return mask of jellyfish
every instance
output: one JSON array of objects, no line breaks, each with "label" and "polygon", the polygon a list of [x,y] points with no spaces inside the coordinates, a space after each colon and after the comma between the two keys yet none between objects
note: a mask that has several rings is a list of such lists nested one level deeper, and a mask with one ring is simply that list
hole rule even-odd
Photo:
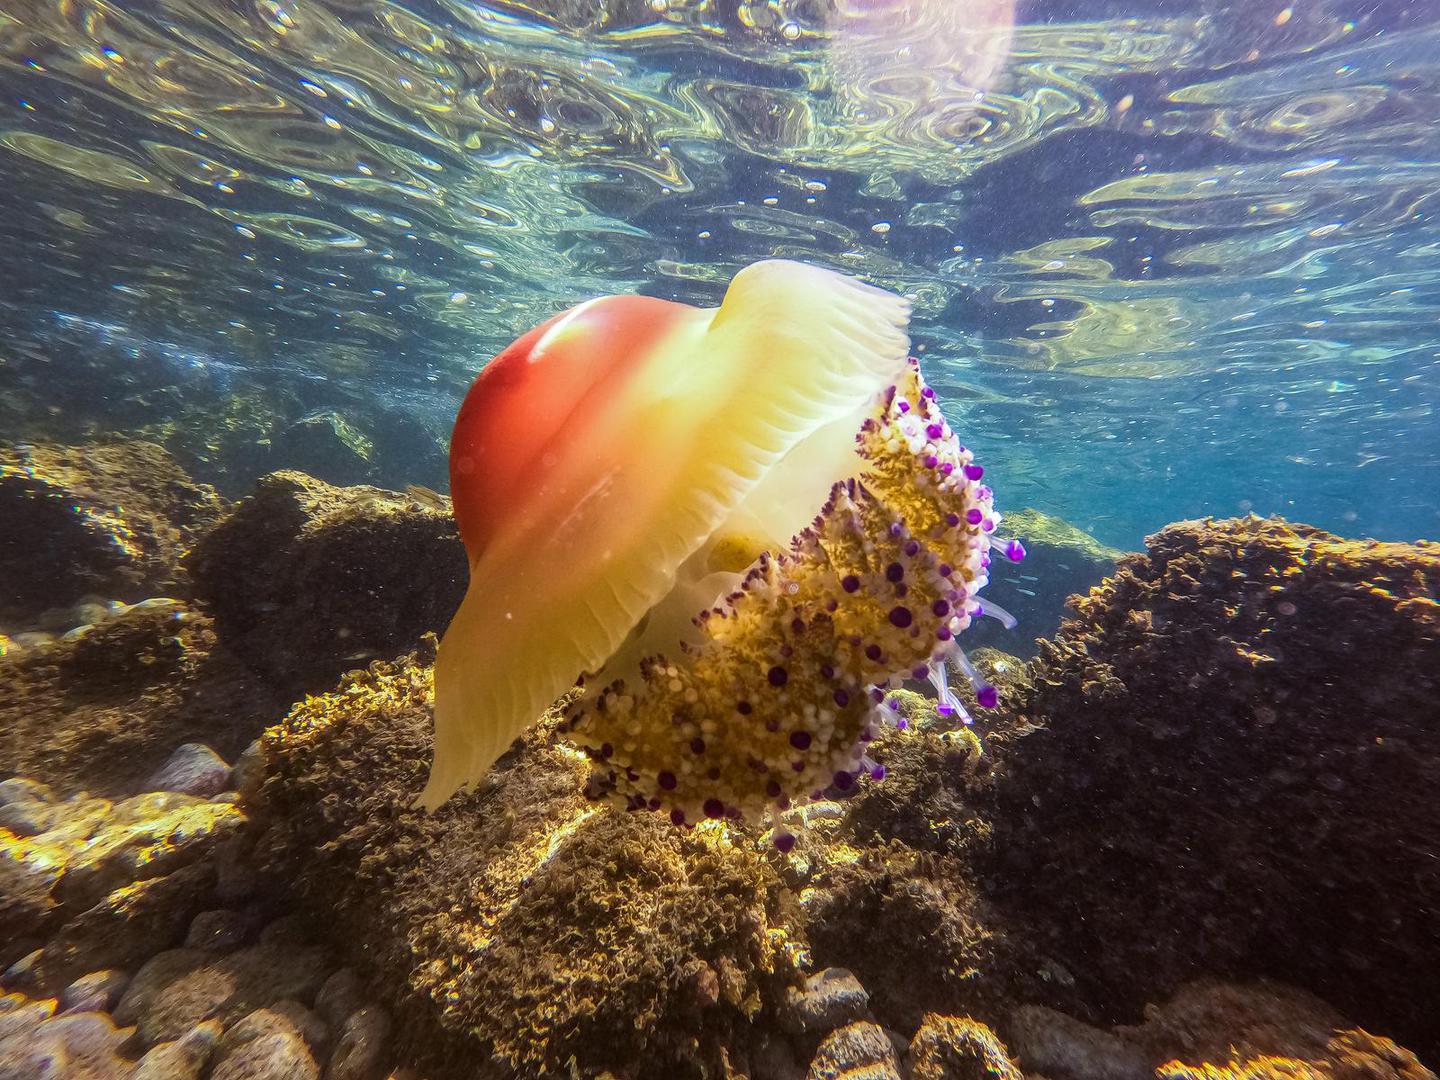
[{"label": "jellyfish", "polygon": [[[945,679],[947,660],[974,674],[955,640],[982,613],[1013,621],[980,598],[992,551],[1018,560],[1024,549],[996,537],[1001,520],[981,467],[957,440],[909,351],[907,301],[835,271],[771,259],[740,270],[715,310],[639,296],[603,297],[564,312],[518,339],[480,373],[459,411],[451,444],[452,500],[470,565],[470,587],[441,642],[435,666],[435,751],[421,805],[432,809],[481,778],[518,735],[575,686],[559,727],[593,762],[589,794],[669,816],[679,826],[781,811],[817,792],[884,777],[867,748],[887,725],[904,725],[886,692],[910,676],[934,679],[942,707],[964,716]],[[973,676],[985,703],[995,692]]]}]

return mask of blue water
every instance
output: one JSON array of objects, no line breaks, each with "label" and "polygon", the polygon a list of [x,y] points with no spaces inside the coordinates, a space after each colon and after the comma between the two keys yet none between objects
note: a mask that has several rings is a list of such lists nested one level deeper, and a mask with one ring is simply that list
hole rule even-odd
[{"label": "blue water", "polygon": [[835,266],[915,297],[915,344],[954,421],[988,466],[1002,505],[1047,509],[1123,548],[1170,520],[1207,514],[1278,513],[1346,534],[1405,539],[1440,533],[1440,224],[1440,5],[1369,0],[1097,2],[927,4],[610,2],[153,2],[14,2],[0,17],[0,429],[21,438],[151,437],[165,442],[196,474],[237,492],[268,467],[332,468],[330,458],[307,460],[287,433],[300,418],[334,412],[370,440],[365,479],[443,484],[443,438],[468,380],[498,348],[551,313],[595,294],[632,291],[713,304],[738,266],[773,254]]}]

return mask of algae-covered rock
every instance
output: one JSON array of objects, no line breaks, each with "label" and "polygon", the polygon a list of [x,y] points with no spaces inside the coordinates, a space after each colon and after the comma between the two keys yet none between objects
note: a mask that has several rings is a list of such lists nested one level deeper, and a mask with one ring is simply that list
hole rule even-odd
[{"label": "algae-covered rock", "polygon": [[980,620],[964,633],[962,643],[967,650],[985,644],[1028,659],[1035,654],[1037,639],[1053,636],[1065,616],[1068,597],[1086,592],[1112,572],[1125,553],[1106,546],[1087,533],[1060,518],[1030,508],[1005,512],[1002,528],[1006,536],[1021,537],[1027,554],[1019,564],[1000,556],[992,556],[984,598],[1016,616],[1019,626],[1009,631],[993,620]]},{"label": "algae-covered rock", "polygon": [[93,592],[128,601],[177,590],[181,582],[178,572],[182,554],[197,534],[216,520],[225,504],[209,486],[192,482],[162,447],[147,442],[121,442],[73,447],[26,443],[0,449],[0,619],[17,624]]},{"label": "algae-covered rock", "polygon": [[63,793],[85,790],[110,796],[133,794],[184,742],[204,743],[232,758],[281,710],[271,690],[217,644],[210,620],[179,601],[158,598],[135,605],[85,633],[25,651],[0,663],[0,775],[17,774],[42,780]]},{"label": "algae-covered rock", "polygon": [[987,1025],[966,1017],[946,1016],[932,1013],[925,1016],[909,1047],[908,1058],[911,1080],[1023,1080],[1024,1075],[1011,1058],[1006,1046]]},{"label": "algae-covered rock", "polygon": [[[182,936],[190,915],[203,901],[212,873],[196,865],[239,828],[245,817],[235,806],[172,793],[152,793],[117,802],[83,796],[51,803],[45,830],[26,836],[0,827],[0,964],[7,964],[36,949],[25,969],[25,983],[55,994],[78,975],[109,965],[130,963]],[[194,868],[172,881],[167,877]]]},{"label": "algae-covered rock", "polygon": [[424,632],[445,628],[464,594],[469,571],[449,507],[371,487],[336,488],[297,471],[269,474],[198,544],[187,563],[225,644],[290,693],[326,689],[339,673],[378,657],[392,657],[414,646]]},{"label": "algae-covered rock", "polygon": [[1388,1039],[1362,1031],[1314,995],[1270,981],[1236,985],[1203,980],[1183,987],[1169,1002],[1147,1008],[1144,1024],[1102,1030],[1050,1009],[1028,1006],[1017,1009],[1006,1024],[1010,1045],[1025,1071],[1065,1080],[1289,1080],[1434,1080],[1434,1075],[1409,1052]]},{"label": "algae-covered rock", "polygon": [[180,941],[193,914],[204,903],[215,872],[205,863],[192,863],[162,876],[146,878],[119,888],[63,924],[43,948],[32,969],[34,984],[53,991],[98,968],[133,969],[151,956]]},{"label": "algae-covered rock", "polygon": [[1440,998],[1440,603],[1440,545],[1346,541],[1313,528],[1254,518],[1172,524],[1085,598],[1033,666],[1032,730],[1005,747],[996,789],[994,891],[1009,913],[1031,922],[1037,943],[1075,977],[1083,994],[1121,1014],[1163,996],[1194,974],[1266,974],[1314,991],[1369,1028],[1433,1053],[1440,1050],[1433,1003]]},{"label": "algae-covered rock", "polygon": [[431,1076],[570,1075],[570,1061],[582,1076],[610,1067],[633,1077],[689,1077],[716,1070],[725,1045],[747,1038],[747,1019],[764,1009],[777,968],[783,967],[785,935],[778,921],[779,881],[759,846],[716,822],[687,833],[656,816],[588,802],[583,793],[589,766],[580,754],[549,742],[553,718],[522,738],[477,792],[456,797],[431,816],[410,808],[425,779],[431,748],[430,669],[413,658],[350,674],[336,692],[304,701],[264,737],[269,774],[259,800],[269,828],[257,847],[278,879],[289,882],[341,951],[390,999],[400,1053],[423,1063]]},{"label": "algae-covered rock", "polygon": [[788,860],[797,875],[789,881],[802,895],[802,921],[814,964],[849,968],[865,986],[874,1016],[893,1031],[914,1032],[928,1012],[950,1012],[995,1021],[1018,999],[1073,1004],[1068,988],[1045,978],[1043,958],[1030,949],[1023,915],[999,910],[988,900],[980,870],[992,860],[993,828],[988,816],[988,790],[995,753],[1024,729],[1016,710],[1029,690],[1024,665],[1013,657],[981,648],[973,658],[983,678],[1002,687],[998,709],[979,711],[968,684],[958,688],[979,720],[972,729],[938,716],[933,699],[901,690],[890,693],[908,724],[904,730],[888,731],[871,744],[869,753],[887,769],[883,782],[862,784],[837,806],[834,820],[795,829],[800,837]]},{"label": "algae-covered rock", "polygon": [[913,1033],[927,1012],[939,1009],[996,1018],[1016,999],[1054,999],[1041,984],[1017,925],[992,908],[964,857],[915,851],[896,841],[885,847],[849,851],[850,861],[836,859],[805,887],[804,926],[815,964],[843,965],[857,973],[869,995],[873,1015],[892,1029]]}]

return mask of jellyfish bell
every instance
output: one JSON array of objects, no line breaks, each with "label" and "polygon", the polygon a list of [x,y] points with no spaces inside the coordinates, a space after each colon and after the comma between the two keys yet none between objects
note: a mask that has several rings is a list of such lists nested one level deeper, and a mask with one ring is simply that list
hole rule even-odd
[{"label": "jellyfish bell", "polygon": [[433,810],[459,788],[480,779],[509,744],[575,683],[639,687],[641,662],[657,654],[672,658],[701,639],[694,617],[734,590],[761,551],[780,551],[817,515],[834,483],[859,476],[867,464],[856,452],[856,437],[878,392],[898,379],[906,367],[908,305],[902,298],[822,268],[778,260],[757,263],[737,273],[718,308],[706,309],[639,296],[605,297],[580,305],[535,328],[497,356],[478,376],[457,417],[451,447],[452,500],[470,566],[470,586],[441,643],[435,670],[435,758],[420,803]]}]

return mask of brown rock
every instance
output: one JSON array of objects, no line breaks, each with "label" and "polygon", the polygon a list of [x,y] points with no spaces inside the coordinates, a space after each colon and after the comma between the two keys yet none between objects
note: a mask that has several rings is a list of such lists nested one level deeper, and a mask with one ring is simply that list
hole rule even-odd
[{"label": "brown rock", "polygon": [[61,1013],[80,1012],[108,1012],[120,998],[129,982],[129,974],[119,969],[105,969],[88,973],[76,979],[60,993],[58,1005]]},{"label": "brown rock", "polygon": [[212,1020],[199,1024],[179,1040],[161,1043],[152,1048],[137,1062],[135,1071],[128,1080],[197,1080],[210,1059],[222,1031],[221,1024]]},{"label": "brown rock", "polygon": [[899,1065],[889,1038],[879,1026],[870,1021],[857,1021],[831,1032],[820,1044],[807,1073],[807,1080],[901,1080]]},{"label": "brown rock", "polygon": [[247,1042],[220,1061],[211,1074],[211,1080],[318,1080],[320,1072],[313,1057],[302,1039],[294,1033],[281,1031],[261,1036]]},{"label": "brown rock", "polygon": [[318,1014],[332,1029],[339,1030],[348,1018],[366,1004],[363,984],[354,968],[345,967],[336,971],[328,977],[316,996],[315,1009]]},{"label": "brown rock", "polygon": [[323,980],[327,961],[321,949],[257,945],[220,957],[197,950],[179,949],[159,954],[140,969],[115,1011],[116,1022],[135,1025],[145,1045],[178,1037],[203,1020],[215,1018],[228,1026],[250,1013],[284,999],[310,1000]]},{"label": "brown rock", "polygon": [[796,1034],[823,1034],[866,1016],[870,997],[854,974],[842,968],[828,968],[807,977],[802,987],[788,987],[779,1018],[783,1027]]},{"label": "brown rock", "polygon": [[181,743],[204,741],[225,755],[237,754],[282,708],[269,689],[218,646],[209,619],[178,601],[157,599],[134,606],[78,638],[29,649],[0,665],[0,771],[34,777],[50,784],[60,793],[83,791],[119,797],[144,789],[144,784]]},{"label": "brown rock", "polygon": [[219,514],[225,504],[209,486],[192,482],[162,447],[142,441],[72,447],[32,444],[0,448],[0,609],[0,618],[20,619],[97,592],[127,601],[174,592],[181,581],[178,570],[182,552]]},{"label": "brown rock", "polygon": [[292,695],[328,688],[339,674],[377,657],[388,658],[413,647],[425,632],[443,630],[458,606],[468,579],[468,567],[451,514],[406,496],[369,487],[337,488],[299,472],[270,473],[198,544],[187,562],[226,645]]},{"label": "brown rock", "polygon": [[366,1006],[353,1014],[342,1026],[326,1070],[326,1080],[379,1080],[386,1053],[391,1024],[388,1014],[378,1006]]},{"label": "brown rock", "polygon": [[967,1018],[927,1014],[910,1045],[908,1058],[911,1080],[1023,1080],[1023,1074],[1011,1059],[1003,1042],[983,1023]]},{"label": "brown rock", "polygon": [[989,875],[1007,912],[1033,926],[1032,940],[1075,976],[1079,993],[1120,1014],[1164,997],[1196,971],[1259,971],[1316,992],[1363,1025],[1440,1055],[1440,1033],[1431,1004],[1440,996],[1440,752],[1440,545],[1345,540],[1306,526],[1253,518],[1168,525],[1085,598],[1033,666],[1034,692],[1026,710],[1035,729],[997,748],[994,862]]}]

